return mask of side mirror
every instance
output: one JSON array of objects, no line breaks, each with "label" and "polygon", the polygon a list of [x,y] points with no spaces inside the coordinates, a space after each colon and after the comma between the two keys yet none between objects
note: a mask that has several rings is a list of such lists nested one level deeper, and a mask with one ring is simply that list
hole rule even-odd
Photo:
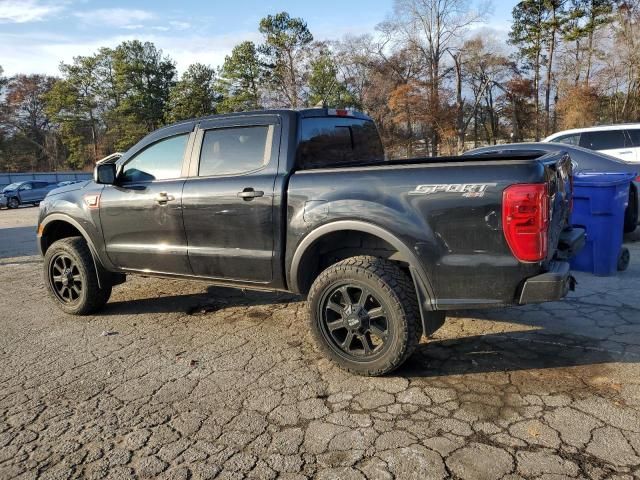
[{"label": "side mirror", "polygon": [[114,185],[116,178],[116,165],[113,163],[104,163],[96,166],[94,170],[94,181],[99,184]]}]

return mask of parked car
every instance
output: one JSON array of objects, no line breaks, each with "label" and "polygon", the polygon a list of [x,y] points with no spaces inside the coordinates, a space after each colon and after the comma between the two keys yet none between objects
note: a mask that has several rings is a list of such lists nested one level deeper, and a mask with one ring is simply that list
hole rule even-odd
[{"label": "parked car", "polygon": [[543,142],[552,142],[568,144],[585,148],[591,150],[595,150],[604,153],[628,162],[635,162],[640,163],[640,123],[635,123],[631,124],[623,124],[574,129],[558,132],[544,139]]},{"label": "parked car", "polygon": [[308,296],[309,327],[322,350],[343,368],[360,374],[379,375],[398,367],[413,351],[423,334],[430,335],[443,324],[446,310],[504,306],[558,300],[574,285],[567,258],[584,244],[584,230],[568,227],[571,198],[571,160],[566,153],[433,158],[387,161],[374,122],[365,115],[343,110],[313,109],[297,111],[281,110],[227,114],[182,122],[151,133],[116,161],[97,164],[93,181],[57,189],[41,203],[37,243],[42,254],[47,291],[64,312],[85,315],[106,305],[113,285],[123,282],[127,273],[204,280],[212,283],[264,290],[285,290]]},{"label": "parked car", "polygon": [[61,187],[74,184],[74,183],[78,183],[82,181],[83,180],[70,180],[66,181],[62,181],[57,183],[57,187]]},{"label": "parked car", "polygon": [[57,184],[40,181],[24,181],[10,184],[3,189],[0,195],[0,205],[4,204],[9,208],[17,208],[21,205],[28,204],[38,205],[52,189],[57,188]]},{"label": "parked car", "polygon": [[498,154],[507,155],[514,153],[532,152],[537,153],[551,153],[562,149],[569,154],[572,160],[574,173],[590,171],[597,172],[621,172],[634,173],[636,176],[630,187],[628,206],[625,213],[624,231],[629,234],[636,229],[640,219],[640,164],[632,164],[603,153],[573,145],[553,143],[517,143],[511,144],[490,146],[478,148],[465,153],[464,155],[494,155]]}]

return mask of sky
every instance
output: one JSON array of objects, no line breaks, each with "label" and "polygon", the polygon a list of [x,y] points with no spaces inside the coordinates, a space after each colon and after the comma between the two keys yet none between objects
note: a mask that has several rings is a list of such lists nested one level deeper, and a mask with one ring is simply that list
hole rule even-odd
[{"label": "sky", "polygon": [[[102,46],[113,47],[125,40],[137,39],[152,42],[175,61],[179,72],[183,72],[190,63],[198,62],[215,66],[220,65],[235,45],[245,40],[261,41],[257,23],[266,15],[286,10],[291,16],[303,17],[316,40],[338,39],[348,34],[356,35],[374,32],[375,26],[392,14],[394,0],[233,0],[127,0],[107,1],[85,0],[0,0],[0,64],[6,76],[22,73],[41,73],[57,75],[60,61],[70,62],[74,56],[94,54]],[[515,0],[492,0],[485,26],[476,27],[496,38],[500,44],[505,41]]]}]

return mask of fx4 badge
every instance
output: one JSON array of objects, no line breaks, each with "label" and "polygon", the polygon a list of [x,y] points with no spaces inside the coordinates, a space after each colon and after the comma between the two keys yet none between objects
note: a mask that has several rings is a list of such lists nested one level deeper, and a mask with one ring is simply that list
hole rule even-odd
[{"label": "fx4 badge", "polygon": [[474,198],[483,197],[488,187],[492,187],[498,185],[495,183],[488,183],[486,184],[436,184],[420,185],[416,186],[414,190],[410,191],[408,195],[428,195],[436,193],[459,193],[463,197]]}]

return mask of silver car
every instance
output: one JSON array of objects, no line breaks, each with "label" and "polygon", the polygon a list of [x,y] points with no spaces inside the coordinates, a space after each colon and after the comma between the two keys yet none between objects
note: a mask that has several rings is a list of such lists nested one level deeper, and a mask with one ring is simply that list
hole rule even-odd
[{"label": "silver car", "polygon": [[567,152],[572,160],[574,173],[587,171],[602,172],[619,172],[634,173],[636,177],[632,183],[629,194],[629,203],[625,215],[624,233],[634,232],[640,219],[640,203],[639,199],[640,185],[640,164],[627,162],[600,152],[568,144],[546,142],[544,143],[524,143],[497,145],[478,148],[465,153],[464,155],[505,154],[512,152],[556,152],[560,150]]}]

